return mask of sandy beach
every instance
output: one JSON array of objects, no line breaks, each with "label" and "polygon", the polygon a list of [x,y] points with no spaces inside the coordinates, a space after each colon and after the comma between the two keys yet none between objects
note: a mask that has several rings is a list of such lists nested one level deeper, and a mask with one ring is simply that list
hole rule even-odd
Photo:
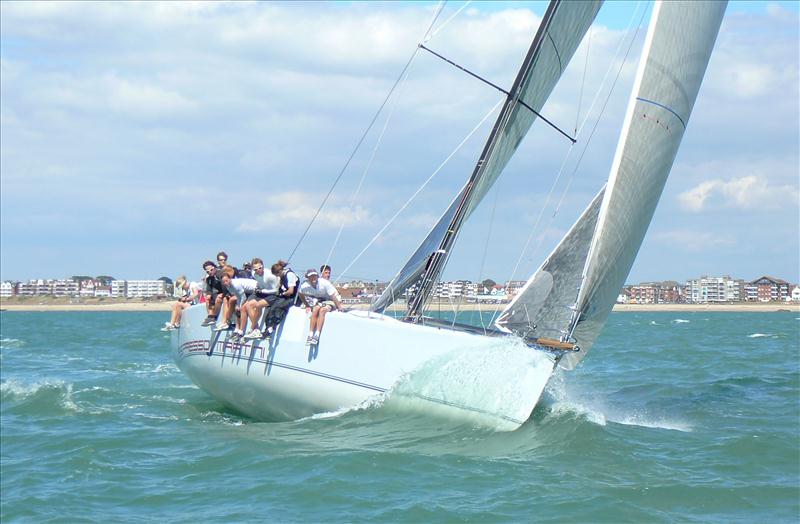
[{"label": "sandy beach", "polygon": [[[44,299],[37,297],[22,299],[17,298],[0,301],[0,310],[11,311],[31,311],[35,312],[54,311],[124,311],[128,312],[145,311],[169,311],[174,300],[151,300],[147,301],[137,300],[83,300],[79,302],[66,299]],[[678,312],[767,312],[788,311],[800,313],[800,303],[771,302],[767,303],[705,304],[616,304],[613,310],[617,312],[673,311]],[[504,308],[506,304],[461,304],[460,306],[444,302],[441,306],[442,311],[457,309],[463,311],[469,310],[498,311]],[[368,304],[355,304],[351,308],[367,310]],[[391,306],[389,311],[400,310],[402,306]],[[440,306],[434,305],[431,309],[438,310]]]}]

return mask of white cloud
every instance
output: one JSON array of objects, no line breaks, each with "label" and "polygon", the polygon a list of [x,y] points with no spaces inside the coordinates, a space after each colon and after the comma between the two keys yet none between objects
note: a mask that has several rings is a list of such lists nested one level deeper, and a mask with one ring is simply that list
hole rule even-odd
[{"label": "white cloud", "polygon": [[679,203],[683,208],[693,212],[698,212],[704,210],[710,200],[727,206],[745,209],[763,208],[771,209],[798,206],[798,190],[796,186],[788,185],[770,185],[767,179],[761,176],[750,175],[728,180],[716,179],[705,181],[693,188],[678,195]]},{"label": "white cloud", "polygon": [[[263,232],[279,228],[283,230],[292,229],[304,229],[317,212],[318,204],[322,200],[320,196],[298,192],[286,192],[268,196],[265,200],[264,207],[268,209],[241,223],[235,229],[240,232]],[[371,224],[373,218],[367,209],[359,205],[351,207],[326,205],[317,217],[313,227],[322,230],[335,230],[342,226],[346,228]]]},{"label": "white cloud", "polygon": [[727,247],[736,246],[736,239],[729,233],[717,233],[705,231],[681,230],[671,230],[652,234],[654,240],[661,244],[666,244],[672,249],[696,252],[707,252],[713,248]]}]

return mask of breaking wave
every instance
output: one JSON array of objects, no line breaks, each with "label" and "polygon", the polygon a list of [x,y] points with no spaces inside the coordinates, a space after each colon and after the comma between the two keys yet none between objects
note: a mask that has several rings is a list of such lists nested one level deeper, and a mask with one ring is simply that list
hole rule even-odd
[{"label": "breaking wave", "polygon": [[552,416],[575,416],[600,426],[606,426],[609,422],[622,425],[689,432],[693,430],[692,426],[684,421],[676,420],[650,413],[646,410],[635,410],[628,411],[624,408],[612,407],[608,406],[603,399],[594,392],[589,400],[585,395],[570,390],[566,385],[562,374],[554,376],[547,388],[548,397],[543,403],[545,407],[549,409]]},{"label": "breaking wave", "polygon": [[773,335],[769,334],[758,333],[755,333],[748,335],[748,338],[756,338],[773,337]]},{"label": "breaking wave", "polygon": [[686,323],[690,323],[690,320],[682,319],[678,318],[680,319],[676,319],[672,320],[672,323],[679,324]]},{"label": "breaking wave", "polygon": [[57,406],[71,412],[77,412],[81,410],[73,399],[73,385],[60,380],[46,380],[28,384],[14,380],[8,380],[0,384],[0,397],[5,402],[13,402],[23,405],[30,405],[35,406],[41,404],[45,406]]}]

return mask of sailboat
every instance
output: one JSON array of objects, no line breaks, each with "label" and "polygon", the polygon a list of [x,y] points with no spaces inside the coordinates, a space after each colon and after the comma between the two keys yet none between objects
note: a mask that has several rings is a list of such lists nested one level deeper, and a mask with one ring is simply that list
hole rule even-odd
[{"label": "sailboat", "polygon": [[[487,330],[426,317],[424,308],[447,261],[462,225],[498,178],[534,121],[544,120],[540,112],[601,7],[601,1],[552,1],[549,5],[473,171],[436,224],[369,310],[329,315],[319,345],[305,346],[309,326],[304,310],[293,306],[271,339],[243,343],[230,341],[229,335],[200,326],[206,312],[201,305],[185,311],[180,329],[172,333],[173,355],[178,367],[199,387],[224,404],[258,420],[293,420],[357,406],[388,393],[405,398],[412,408],[489,421],[500,430],[514,430],[528,419],[556,367],[571,370],[585,357],[599,335],[638,252],[685,132],[725,12],[726,2],[655,2],[618,145],[607,181],[560,242]],[[408,301],[405,315],[399,318],[385,314],[386,308],[402,297]]]}]

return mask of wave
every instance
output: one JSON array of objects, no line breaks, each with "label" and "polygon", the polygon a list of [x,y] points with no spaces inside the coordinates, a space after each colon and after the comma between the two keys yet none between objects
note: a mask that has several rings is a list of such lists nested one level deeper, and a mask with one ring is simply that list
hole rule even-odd
[{"label": "wave", "polygon": [[41,402],[46,406],[56,405],[71,412],[78,412],[82,409],[73,401],[73,384],[58,380],[51,380],[47,379],[31,383],[24,383],[11,379],[0,384],[0,397],[4,401],[14,401],[18,403],[35,405]]},{"label": "wave", "polygon": [[661,324],[653,320],[652,319],[649,323],[649,325],[656,326],[661,326]]},{"label": "wave", "polygon": [[25,341],[20,339],[12,338],[0,338],[0,349],[12,349],[21,347],[25,345]]},{"label": "wave", "polygon": [[672,323],[678,324],[685,323],[690,323],[690,320],[682,319],[679,318],[677,319],[672,320]]},{"label": "wave", "polygon": [[748,338],[759,338],[770,337],[775,338],[775,336],[771,334],[755,333],[748,335]]},{"label": "wave", "polygon": [[563,374],[557,374],[547,387],[548,399],[544,404],[549,409],[552,416],[569,416],[579,418],[600,426],[605,426],[609,423],[658,429],[664,429],[685,432],[692,432],[692,426],[687,422],[671,419],[639,410],[628,411],[623,407],[622,409],[607,406],[602,397],[593,392],[589,395],[571,391],[567,386],[564,380]]}]

